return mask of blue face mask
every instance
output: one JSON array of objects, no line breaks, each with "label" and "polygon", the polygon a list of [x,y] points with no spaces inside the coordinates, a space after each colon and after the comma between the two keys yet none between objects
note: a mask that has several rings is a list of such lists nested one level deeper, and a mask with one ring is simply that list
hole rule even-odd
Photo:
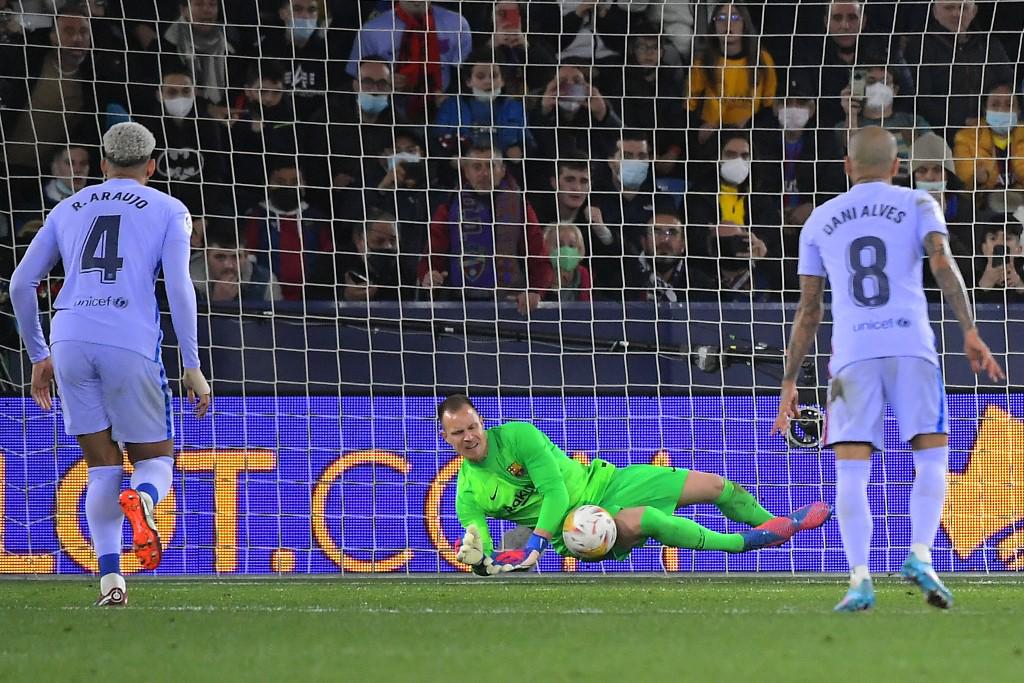
[{"label": "blue face mask", "polygon": [[296,43],[305,43],[312,35],[317,27],[317,19],[310,17],[294,17],[292,23],[291,30]]},{"label": "blue face mask", "polygon": [[1017,125],[1017,113],[1011,111],[1007,112],[987,110],[985,116],[986,121],[991,129],[1000,135],[1004,136],[1008,135],[1011,129]]},{"label": "blue face mask", "polygon": [[633,189],[638,188],[646,181],[648,173],[649,162],[645,160],[625,159],[620,162],[620,177],[623,187]]},{"label": "blue face mask", "polygon": [[378,114],[388,107],[389,99],[387,95],[379,95],[360,92],[357,97],[359,106],[364,112],[371,114]]}]

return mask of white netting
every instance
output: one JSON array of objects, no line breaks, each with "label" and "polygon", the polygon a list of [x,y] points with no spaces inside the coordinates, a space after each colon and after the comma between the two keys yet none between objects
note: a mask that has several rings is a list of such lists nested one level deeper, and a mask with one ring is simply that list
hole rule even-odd
[{"label": "white netting", "polygon": [[[176,404],[178,467],[173,494],[162,505],[167,572],[446,571],[453,569],[455,465],[432,416],[439,396],[468,389],[490,423],[531,419],[570,454],[622,464],[651,462],[718,472],[748,486],[773,512],[834,495],[832,456],[769,438],[785,337],[797,294],[797,238],[811,207],[847,189],[842,160],[849,131],[877,122],[895,132],[904,161],[897,182],[927,189],[943,202],[955,254],[978,302],[988,341],[1008,360],[1011,388],[993,393],[964,371],[959,334],[931,290],[950,396],[954,476],[935,561],[939,569],[1019,569],[1024,507],[1004,487],[1024,481],[1015,369],[1020,360],[1024,129],[1019,124],[1021,13],[1010,3],[708,3],[659,0],[440,2],[367,0],[9,1],[0,3],[0,111],[4,148],[0,195],[0,276],[4,283],[55,202],[99,180],[100,134],[121,120],[139,120],[157,136],[155,185],[183,200],[194,216],[193,278],[201,300],[201,356],[217,395],[211,417],[199,424]],[[57,415],[40,413],[23,394],[31,369],[6,302],[3,321],[0,572],[75,572],[94,566],[81,512],[86,468]],[[743,557],[643,547],[628,563],[581,567],[590,570],[841,570],[846,562],[833,524],[781,548]],[[891,570],[909,546],[910,457],[889,419],[887,454],[877,462],[871,493],[877,523],[871,564]],[[804,403],[821,403],[826,375],[824,354],[806,367]],[[61,280],[55,275],[38,292],[45,320]],[[718,530],[728,527],[711,507],[694,509],[698,521]],[[176,348],[168,337],[164,356],[172,379],[179,375]]]}]

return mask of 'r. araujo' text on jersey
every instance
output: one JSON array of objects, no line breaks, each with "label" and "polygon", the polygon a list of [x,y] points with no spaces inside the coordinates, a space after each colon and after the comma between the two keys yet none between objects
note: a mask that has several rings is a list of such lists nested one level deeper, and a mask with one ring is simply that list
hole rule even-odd
[{"label": "'r. araujo' text on jersey", "polygon": [[49,355],[39,322],[31,284],[44,277],[59,259],[63,263],[66,279],[54,303],[55,312],[49,341],[76,340],[126,348],[154,360],[159,360],[161,333],[155,286],[158,274],[163,270],[169,304],[185,367],[198,367],[195,294],[188,271],[191,219],[184,204],[171,196],[130,179],[117,178],[81,190],[54,207],[34,239],[12,280],[12,297],[30,356],[35,363]]},{"label": "'r. araujo' text on jersey", "polygon": [[948,233],[942,211],[937,202],[925,192],[878,182],[859,184],[814,210],[800,233],[799,274],[827,277],[831,285],[833,326],[831,372],[835,374],[849,363],[870,358],[897,356],[921,357],[937,365],[938,361],[922,280],[923,247],[925,236],[930,232]]}]

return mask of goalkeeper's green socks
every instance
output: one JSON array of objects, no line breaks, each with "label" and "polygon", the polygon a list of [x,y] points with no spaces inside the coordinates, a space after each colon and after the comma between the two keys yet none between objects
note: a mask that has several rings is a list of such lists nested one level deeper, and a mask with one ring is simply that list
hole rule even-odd
[{"label": "goalkeeper's green socks", "polygon": [[646,507],[641,518],[641,532],[646,535],[652,537],[666,546],[702,550],[720,550],[732,553],[743,552],[744,542],[742,535],[736,533],[722,534],[706,528],[687,518],[670,515],[652,507]]},{"label": "goalkeeper's green socks", "polygon": [[759,504],[755,498],[740,485],[725,479],[723,491],[714,503],[727,519],[755,527],[775,517]]}]

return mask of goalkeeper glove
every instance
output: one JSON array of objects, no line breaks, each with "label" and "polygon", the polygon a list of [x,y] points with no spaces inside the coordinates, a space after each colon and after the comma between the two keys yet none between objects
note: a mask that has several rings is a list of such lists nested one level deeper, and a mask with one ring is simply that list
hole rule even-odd
[{"label": "goalkeeper glove", "polygon": [[504,551],[495,556],[494,561],[502,566],[502,571],[529,571],[535,567],[544,551],[550,544],[550,540],[534,532],[523,549]]},{"label": "goalkeeper glove", "polygon": [[512,570],[511,565],[504,565],[496,562],[494,556],[486,555],[483,550],[482,538],[475,524],[470,524],[457,549],[456,558],[461,562],[470,566],[474,573],[481,576],[491,576]]}]

